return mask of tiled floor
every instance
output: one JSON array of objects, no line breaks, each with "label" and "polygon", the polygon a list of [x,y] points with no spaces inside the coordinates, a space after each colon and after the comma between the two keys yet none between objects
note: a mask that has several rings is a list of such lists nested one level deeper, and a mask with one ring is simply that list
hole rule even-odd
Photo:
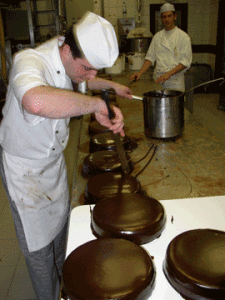
[{"label": "tiled floor", "polygon": [[[9,207],[5,193],[1,183],[0,184],[0,300],[28,300],[35,299],[35,296],[29,277],[24,258],[19,248]],[[208,128],[221,144],[225,145],[225,112],[219,111],[217,110],[218,102],[218,95],[214,94],[207,95],[205,94],[197,94],[195,97],[195,105],[194,114],[203,125]],[[70,140],[68,148],[65,154],[66,154],[68,164],[68,169],[71,177],[73,170],[74,161],[73,156],[74,145],[72,140]],[[72,131],[73,127],[71,127]]]}]

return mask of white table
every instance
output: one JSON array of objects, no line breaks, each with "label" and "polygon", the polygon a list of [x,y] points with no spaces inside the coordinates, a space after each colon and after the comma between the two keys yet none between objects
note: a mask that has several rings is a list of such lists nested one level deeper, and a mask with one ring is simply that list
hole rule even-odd
[{"label": "white table", "polygon": [[[171,286],[166,279],[162,269],[162,266],[167,247],[173,238],[184,231],[201,228],[207,228],[221,230],[225,231],[225,196],[216,196],[218,197],[195,198],[168,200],[164,200],[160,201],[164,207],[166,212],[167,220],[166,226],[160,238],[142,246],[150,255],[154,257],[154,261],[156,269],[156,286],[150,298],[152,300],[179,300],[183,299]],[[67,252],[67,256],[77,247],[91,240],[96,239],[91,230],[90,225],[90,206],[86,205],[82,206],[79,206],[73,209],[70,220]]]}]

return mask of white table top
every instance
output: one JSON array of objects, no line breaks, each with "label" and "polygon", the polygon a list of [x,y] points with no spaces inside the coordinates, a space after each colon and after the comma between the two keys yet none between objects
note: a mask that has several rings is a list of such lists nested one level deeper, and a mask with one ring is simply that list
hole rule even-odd
[{"label": "white table top", "polygon": [[[168,200],[164,200],[160,201],[164,207],[167,218],[166,227],[159,238],[149,243],[141,246],[153,257],[156,269],[156,286],[150,298],[152,300],[179,300],[183,299],[172,287],[168,282],[162,270],[162,266],[168,245],[174,237],[183,232],[191,229],[206,228],[215,229],[225,231],[225,196],[216,196],[218,197],[195,198]],[[90,206],[86,205],[76,207],[72,210],[69,227],[69,232],[67,250],[67,256],[77,247],[87,242],[96,238],[92,233],[90,226],[91,219],[90,216]]]}]

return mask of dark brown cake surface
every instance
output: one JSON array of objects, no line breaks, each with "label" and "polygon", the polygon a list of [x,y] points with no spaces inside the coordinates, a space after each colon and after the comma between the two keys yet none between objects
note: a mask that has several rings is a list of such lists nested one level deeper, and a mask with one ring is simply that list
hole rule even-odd
[{"label": "dark brown cake surface", "polygon": [[[115,151],[116,151],[116,147],[115,136],[110,130],[109,132],[105,132],[97,134],[91,137],[89,147],[89,152],[92,153],[96,151],[106,150]],[[136,142],[125,135],[125,137],[123,137],[121,136],[120,138],[123,144],[125,151],[130,152],[134,151],[137,147],[138,146]]]},{"label": "dark brown cake surface", "polygon": [[95,121],[90,122],[88,129],[89,136],[90,135],[95,135],[101,133],[110,131],[108,127],[102,126],[97,120],[93,120]]},{"label": "dark brown cake surface", "polygon": [[135,193],[141,191],[141,187],[140,183],[138,179],[128,174],[121,173],[117,172],[107,172],[109,173],[104,173],[96,175],[89,179],[86,185],[85,190],[85,204],[95,204],[99,201],[107,198],[111,198],[115,196],[120,193]]},{"label": "dark brown cake surface", "polygon": [[144,244],[149,242],[160,236],[165,226],[166,220],[164,209],[160,202],[153,198],[137,193],[135,194],[121,194],[111,198],[100,201],[95,206],[92,213],[91,224],[92,231],[95,236],[99,238],[103,238],[107,237],[114,238],[124,238],[132,241],[138,244]]},{"label": "dark brown cake surface", "polygon": [[202,300],[220,300],[225,299],[225,232],[209,229],[197,229],[185,232],[179,235],[172,240],[168,247],[163,267],[165,275],[171,284],[185,299]]},{"label": "dark brown cake surface", "polygon": [[[115,171],[122,172],[121,162],[117,152],[115,151],[100,151],[92,153],[85,157],[83,164],[82,173],[82,175],[87,177],[106,172],[111,172]],[[129,155],[127,153],[126,156],[128,163],[130,167],[130,173],[133,169],[133,164]]]},{"label": "dark brown cake surface", "polygon": [[97,239],[84,244],[77,248],[69,255],[64,264],[63,271],[63,283],[68,297],[72,300],[104,300],[109,299],[126,300],[135,300],[148,299],[154,287],[155,275],[155,270],[151,259],[147,252],[141,247],[129,241],[121,239]]}]

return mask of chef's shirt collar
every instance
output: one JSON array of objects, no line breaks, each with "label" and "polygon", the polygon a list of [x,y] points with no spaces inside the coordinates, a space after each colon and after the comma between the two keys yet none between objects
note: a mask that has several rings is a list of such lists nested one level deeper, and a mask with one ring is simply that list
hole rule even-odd
[{"label": "chef's shirt collar", "polygon": [[54,61],[54,65],[56,72],[59,76],[67,76],[66,73],[65,69],[60,56],[59,49],[59,48],[63,43],[65,39],[64,37],[60,36],[58,38],[58,43],[56,43],[53,49],[53,51],[52,60]]}]

